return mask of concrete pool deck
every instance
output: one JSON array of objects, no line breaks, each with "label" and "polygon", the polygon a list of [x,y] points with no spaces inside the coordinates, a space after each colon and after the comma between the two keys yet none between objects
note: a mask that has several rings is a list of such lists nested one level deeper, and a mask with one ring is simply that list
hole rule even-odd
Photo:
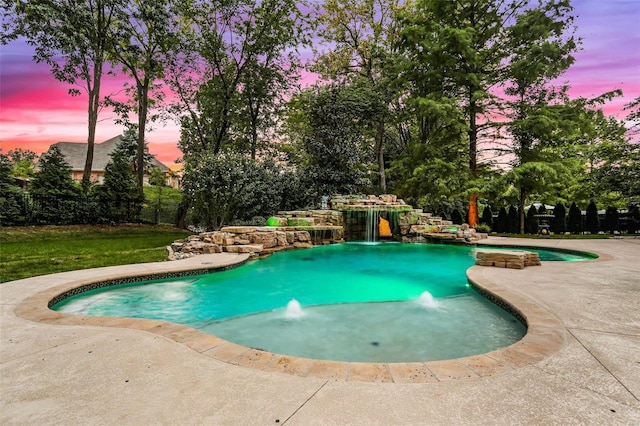
[{"label": "concrete pool deck", "polygon": [[[179,261],[75,271],[0,284],[1,319],[0,324],[0,424],[294,424],[640,424],[640,239],[582,240],[528,240],[489,238],[489,244],[538,245],[595,252],[602,257],[587,262],[543,262],[542,266],[518,270],[473,266],[469,271],[469,278],[505,295],[526,313],[536,311],[540,313],[540,326],[559,331],[547,340],[519,351],[519,360],[488,355],[493,368],[455,360],[444,366],[423,369],[431,380],[421,383],[398,383],[393,374],[378,376],[374,382],[349,381],[322,376],[298,377],[295,362],[288,365],[289,374],[275,368],[256,368],[255,364],[278,367],[273,358],[252,360],[236,365],[213,356],[201,347],[208,345],[199,334],[191,334],[172,324],[153,321],[112,319],[110,323],[68,321],[52,311],[42,312],[41,297],[72,283],[90,282],[142,274],[169,273],[182,270],[215,268],[245,259],[235,255],[208,255]],[[368,366],[350,366],[347,375],[357,374]],[[538,352],[549,342],[554,350]],[[397,383],[383,382],[388,376]]]}]

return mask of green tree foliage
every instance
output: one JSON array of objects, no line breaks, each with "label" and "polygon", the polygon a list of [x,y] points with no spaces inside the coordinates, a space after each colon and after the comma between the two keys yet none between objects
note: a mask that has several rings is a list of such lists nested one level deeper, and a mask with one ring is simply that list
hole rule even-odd
[{"label": "green tree foliage", "polygon": [[594,201],[591,201],[587,207],[586,213],[585,224],[585,230],[593,234],[597,234],[599,230],[599,223],[598,210],[596,205]]},{"label": "green tree foliage", "polygon": [[105,169],[104,183],[98,186],[94,190],[94,194],[98,200],[100,205],[101,213],[99,221],[109,223],[135,222],[138,218],[142,207],[143,198],[136,183],[136,179],[132,168],[128,154],[121,146],[111,153],[111,159]]},{"label": "green tree foliage", "polygon": [[563,233],[567,231],[566,209],[563,203],[559,201],[556,205],[553,211],[554,217],[551,224],[551,230],[555,233]]},{"label": "green tree foliage", "polygon": [[21,188],[14,184],[12,171],[14,167],[8,155],[0,154],[0,226],[7,226],[25,223],[24,199],[23,201],[24,194]]},{"label": "green tree foliage", "polygon": [[35,173],[35,163],[38,157],[36,153],[30,150],[24,150],[19,148],[8,151],[7,158],[12,165],[11,174],[16,177],[27,178],[31,178]]},{"label": "green tree foliage", "polygon": [[391,102],[396,95],[392,80],[397,80],[397,74],[391,70],[396,67],[390,66],[397,57],[394,45],[398,30],[396,15],[401,8],[401,2],[397,0],[325,0],[317,7],[318,15],[318,33],[322,41],[327,42],[328,50],[320,52],[316,47],[316,60],[310,69],[317,72],[324,78],[339,82],[359,80],[364,80],[378,96],[380,114],[375,117],[375,133],[373,146],[378,190],[382,193],[386,192],[385,158],[385,143],[392,133],[387,131],[395,108]]},{"label": "green tree foliage", "polygon": [[137,122],[135,126],[137,130],[136,177],[140,193],[144,180],[145,154],[145,134],[149,121],[154,121],[157,117],[149,113],[163,98],[163,93],[158,85],[164,73],[163,59],[175,40],[171,31],[170,21],[174,18],[168,0],[131,0],[117,10],[114,40],[110,54],[112,59],[120,64],[124,72],[134,80],[134,85],[126,84],[125,89],[129,96],[129,102],[116,101],[112,98],[109,102],[121,116],[121,122],[129,128],[133,127],[129,115],[133,110],[137,115]]},{"label": "green tree foliage", "polygon": [[176,48],[168,54],[166,79],[180,100],[173,109],[180,114],[182,132],[180,146],[185,156],[209,153],[217,154],[223,150],[248,153],[254,158],[259,151],[264,150],[283,101],[297,81],[300,67],[296,47],[306,43],[307,21],[295,0],[267,0],[259,2],[242,0],[232,2],[181,0],[177,3],[177,12],[181,17],[176,30],[177,38]]},{"label": "green tree foliage", "polygon": [[273,162],[255,160],[239,154],[229,153],[221,153],[217,155],[209,154],[203,157],[197,164],[187,163],[184,171],[183,184],[184,197],[188,197],[195,214],[196,220],[209,230],[214,230],[237,221],[249,221],[260,216],[262,223],[280,208],[283,195],[279,178],[280,174]]},{"label": "green tree foliage", "polygon": [[372,101],[372,94],[361,87],[351,85],[342,87],[336,86],[325,86],[308,89],[290,103],[288,127],[296,132],[294,138],[286,149],[291,158],[308,178],[311,183],[315,202],[319,201],[321,196],[339,193],[353,193],[368,183],[366,171],[366,159],[367,147],[370,141],[361,130],[372,124],[369,118],[379,111],[379,103]]},{"label": "green tree foliage", "polygon": [[71,169],[57,145],[53,145],[49,150],[41,156],[38,164],[39,168],[31,182],[30,194],[37,205],[34,215],[34,220],[39,223],[55,224],[59,225],[75,223],[77,219],[77,205],[81,190],[71,177]]},{"label": "green tree foliage", "polygon": [[88,191],[90,183],[96,129],[101,98],[101,85],[115,21],[115,11],[123,5],[120,0],[42,0],[38,1],[3,1],[3,7],[7,6],[10,11],[6,16],[12,19],[6,22],[11,29],[2,36],[3,43],[18,36],[24,36],[29,44],[35,47],[34,59],[38,62],[46,62],[50,67],[54,77],[73,86],[69,91],[70,96],[78,96],[83,93],[74,86],[80,85],[88,97],[88,123],[87,152],[83,176],[83,188]]}]

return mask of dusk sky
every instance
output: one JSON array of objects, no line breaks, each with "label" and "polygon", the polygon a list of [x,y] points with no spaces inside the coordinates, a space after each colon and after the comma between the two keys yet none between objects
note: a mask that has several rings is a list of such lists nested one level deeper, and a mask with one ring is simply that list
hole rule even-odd
[{"label": "dusk sky", "polygon": [[[17,147],[34,151],[39,154],[47,150],[50,144],[60,141],[77,142],[87,142],[87,96],[71,97],[68,93],[69,86],[54,79],[47,65],[35,63],[32,58],[34,50],[23,40],[18,40],[0,48],[0,147],[3,154]],[[572,87],[570,94],[575,97],[592,97],[617,88],[623,91],[624,97],[618,98],[606,105],[605,112],[622,118],[626,115],[622,110],[623,106],[640,95],[640,0],[573,0],[573,4],[577,18],[578,36],[583,39],[582,50],[575,55],[576,63],[559,79],[569,83]],[[166,164],[171,164],[182,155],[176,145],[179,137],[179,128],[174,122],[156,123],[153,131],[147,134],[150,152]],[[109,111],[102,111],[98,125],[96,142],[100,142],[122,133],[122,128],[114,123],[115,115]],[[102,94],[115,92],[122,88],[122,81],[111,78],[104,81]],[[312,83],[314,77],[306,75],[304,83]]]}]

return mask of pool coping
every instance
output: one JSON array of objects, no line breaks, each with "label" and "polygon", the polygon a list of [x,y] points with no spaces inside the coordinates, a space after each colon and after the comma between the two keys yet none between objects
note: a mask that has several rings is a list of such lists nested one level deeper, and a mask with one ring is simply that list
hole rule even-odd
[{"label": "pool coping", "polygon": [[[222,262],[205,262],[209,258],[217,255],[201,255],[187,261],[172,261],[169,269],[166,262],[160,262],[163,270],[152,271],[148,269],[137,272],[115,272],[95,278],[72,279],[33,294],[19,302],[13,312],[18,316],[32,321],[49,324],[124,328],[152,333],[183,345],[201,354],[225,363],[259,370],[283,373],[303,377],[358,382],[399,383],[424,383],[468,379],[476,379],[506,373],[541,361],[564,347],[567,341],[567,332],[561,320],[528,297],[497,285],[485,276],[483,272],[488,267],[472,266],[465,272],[470,284],[486,298],[512,313],[527,325],[527,332],[522,339],[509,346],[482,354],[447,360],[403,363],[377,363],[329,361],[277,354],[242,346],[186,326],[160,320],[89,316],[62,313],[51,310],[52,302],[64,294],[69,295],[75,291],[100,283],[130,282],[153,278],[190,275],[240,266],[248,260],[248,255],[235,257]],[[597,253],[600,257],[587,262],[610,260],[608,255]]]}]

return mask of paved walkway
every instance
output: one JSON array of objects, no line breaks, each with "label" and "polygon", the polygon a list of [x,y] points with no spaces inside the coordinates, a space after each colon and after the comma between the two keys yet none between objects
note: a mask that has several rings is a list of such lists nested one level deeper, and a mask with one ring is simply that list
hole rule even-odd
[{"label": "paved walkway", "polygon": [[61,320],[46,312],[38,323],[24,318],[36,316],[36,304],[29,304],[38,294],[70,282],[102,280],[126,276],[222,266],[244,260],[236,255],[206,255],[182,261],[82,270],[0,284],[0,424],[104,424],[133,425],[179,424],[245,425],[444,424],[616,424],[627,425],[640,424],[640,239],[590,240],[522,240],[491,238],[488,243],[535,244],[590,251],[602,255],[599,260],[584,262],[544,262],[543,266],[516,270],[472,266],[468,276],[526,301],[532,309],[543,310],[561,326],[563,339],[557,350],[519,366],[505,360],[493,375],[422,383],[372,383],[304,377],[272,371],[263,371],[222,362],[179,342],[169,330],[117,328],[94,324],[70,325],[52,324]]}]

